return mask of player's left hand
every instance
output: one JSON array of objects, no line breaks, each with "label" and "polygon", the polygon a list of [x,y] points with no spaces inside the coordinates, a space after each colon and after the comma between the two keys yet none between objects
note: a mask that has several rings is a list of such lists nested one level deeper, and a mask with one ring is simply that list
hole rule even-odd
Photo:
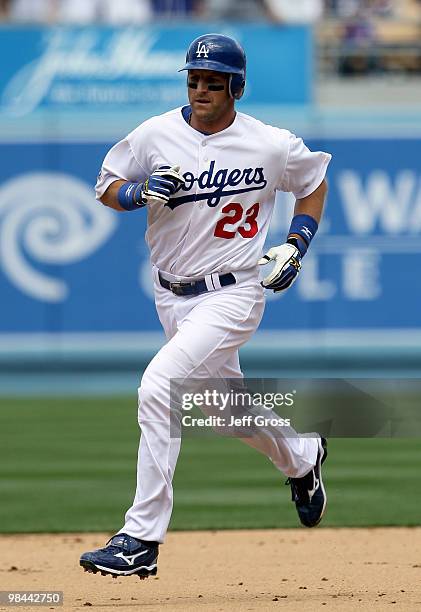
[{"label": "player's left hand", "polygon": [[259,265],[265,265],[271,261],[276,262],[271,272],[262,282],[262,286],[269,289],[273,289],[275,293],[283,291],[287,289],[293,284],[297,277],[301,268],[301,255],[299,250],[292,244],[286,243],[279,246],[271,248],[258,262]]}]

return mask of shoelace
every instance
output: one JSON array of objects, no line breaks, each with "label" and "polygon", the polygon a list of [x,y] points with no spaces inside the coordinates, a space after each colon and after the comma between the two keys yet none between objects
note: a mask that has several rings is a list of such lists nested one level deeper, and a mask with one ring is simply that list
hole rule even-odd
[{"label": "shoelace", "polygon": [[[110,546],[114,548],[121,549],[126,552],[130,552],[130,539],[125,536],[121,536],[117,535],[119,536],[112,536],[108,541],[106,546]],[[119,539],[114,542],[112,541],[117,538]]]},{"label": "shoelace", "polygon": [[[131,552],[136,549],[140,546],[145,544],[144,542],[137,540],[137,541],[129,536],[125,535],[120,535],[116,534],[118,535],[113,536],[109,539],[107,543],[107,548],[112,547],[125,552]],[[154,545],[158,546],[158,542],[150,542],[149,545],[154,547]],[[118,538],[116,542],[111,542],[116,538]],[[135,540],[135,543],[132,541]]]},{"label": "shoelace", "polygon": [[[306,483],[307,476],[299,479],[289,478],[285,481],[285,485],[289,485],[291,488],[291,500],[296,503],[307,503],[310,501],[308,491]],[[310,474],[314,474],[311,471]]]}]

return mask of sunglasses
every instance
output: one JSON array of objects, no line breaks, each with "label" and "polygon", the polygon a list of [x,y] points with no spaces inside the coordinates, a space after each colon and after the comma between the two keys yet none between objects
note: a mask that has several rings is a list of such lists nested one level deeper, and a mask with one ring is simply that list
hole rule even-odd
[{"label": "sunglasses", "polygon": [[[212,92],[223,91],[225,88],[225,84],[220,84],[208,83],[207,86],[207,90]],[[191,89],[198,89],[198,82],[190,81],[188,81],[188,87]]]}]

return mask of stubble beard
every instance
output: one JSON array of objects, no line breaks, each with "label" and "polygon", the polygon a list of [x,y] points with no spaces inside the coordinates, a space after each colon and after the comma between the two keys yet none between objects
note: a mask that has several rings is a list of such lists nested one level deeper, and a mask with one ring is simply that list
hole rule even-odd
[{"label": "stubble beard", "polygon": [[202,123],[207,124],[211,124],[221,120],[231,114],[232,110],[231,104],[227,100],[227,103],[222,106],[214,108],[208,110],[204,109],[200,109],[199,111],[195,110],[192,105],[192,112],[196,120],[200,121]]}]

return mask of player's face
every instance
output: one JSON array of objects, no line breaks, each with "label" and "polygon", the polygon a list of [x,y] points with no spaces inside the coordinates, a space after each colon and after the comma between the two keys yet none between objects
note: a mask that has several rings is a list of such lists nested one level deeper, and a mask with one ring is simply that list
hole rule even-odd
[{"label": "player's face", "polygon": [[202,123],[211,124],[219,121],[233,112],[234,102],[230,96],[228,90],[228,84],[229,76],[223,73],[205,70],[190,70],[188,74],[188,94],[193,116]]}]

